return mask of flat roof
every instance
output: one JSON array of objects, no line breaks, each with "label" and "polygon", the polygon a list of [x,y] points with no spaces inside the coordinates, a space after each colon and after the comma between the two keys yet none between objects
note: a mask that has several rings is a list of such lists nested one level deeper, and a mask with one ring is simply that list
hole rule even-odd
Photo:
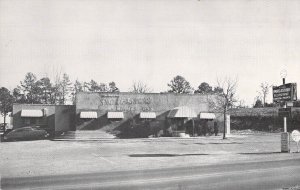
[{"label": "flat roof", "polygon": [[76,94],[112,94],[119,95],[117,94],[132,95],[130,94],[135,95],[166,95],[183,96],[208,96],[206,95],[218,96],[218,94],[201,94],[195,93],[191,94],[177,93],[168,92],[164,93],[165,92],[158,93],[160,92],[150,93],[141,93],[125,92],[89,92],[83,91],[85,92],[79,92]]}]

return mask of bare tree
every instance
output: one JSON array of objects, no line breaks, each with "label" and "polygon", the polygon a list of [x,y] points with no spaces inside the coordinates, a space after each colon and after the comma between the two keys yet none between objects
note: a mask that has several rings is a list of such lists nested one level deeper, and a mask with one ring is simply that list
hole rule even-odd
[{"label": "bare tree", "polygon": [[135,93],[147,93],[152,92],[152,89],[148,87],[148,85],[140,81],[136,82],[135,80],[132,85],[132,86],[129,91]]},{"label": "bare tree", "polygon": [[245,100],[238,100],[237,103],[237,105],[235,105],[235,108],[247,108],[248,107],[245,102]]},{"label": "bare tree", "polygon": [[71,93],[73,105],[75,105],[76,101],[76,96],[78,92],[82,92],[83,90],[83,84],[77,79],[76,79],[71,90]]},{"label": "bare tree", "polygon": [[83,82],[83,91],[85,92],[89,91],[91,85],[89,85],[91,84],[87,82]]},{"label": "bare tree", "polygon": [[266,100],[268,93],[269,95],[269,92],[271,85],[270,85],[266,82],[262,82],[260,85],[260,89],[259,93],[262,98],[263,102],[263,106],[264,108],[266,104]]},{"label": "bare tree", "polygon": [[217,79],[217,87],[224,90],[222,92],[216,93],[213,100],[209,100],[210,106],[215,111],[223,113],[224,118],[224,122],[223,139],[227,138],[226,137],[227,113],[229,108],[233,107],[233,105],[237,102],[236,95],[236,89],[238,80],[235,78],[233,79],[229,77],[225,77],[224,79]]}]

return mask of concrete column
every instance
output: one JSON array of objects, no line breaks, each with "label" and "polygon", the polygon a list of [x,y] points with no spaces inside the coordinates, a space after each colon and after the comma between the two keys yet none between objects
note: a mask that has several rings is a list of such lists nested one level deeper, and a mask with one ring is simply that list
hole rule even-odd
[{"label": "concrete column", "polygon": [[227,119],[226,124],[226,134],[230,134],[230,115],[226,115],[226,121]]}]

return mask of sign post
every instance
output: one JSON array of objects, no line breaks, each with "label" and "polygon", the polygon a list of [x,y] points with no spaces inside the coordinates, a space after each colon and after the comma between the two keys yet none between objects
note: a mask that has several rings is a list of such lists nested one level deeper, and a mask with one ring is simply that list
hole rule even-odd
[{"label": "sign post", "polygon": [[284,108],[279,108],[278,113],[279,116],[283,117],[284,121],[284,131],[286,134],[287,130],[287,117],[290,117],[291,115],[291,109],[290,107],[288,108],[287,109],[285,105]]},{"label": "sign post", "polygon": [[283,85],[277,86],[273,86],[273,102],[279,104],[284,105],[283,108],[279,108],[278,112],[278,116],[279,116],[283,117],[284,123],[284,131],[281,135],[281,152],[290,152],[289,143],[289,134],[287,128],[287,119],[291,114],[291,107],[287,108],[286,106],[287,106],[286,102],[292,102],[296,100],[297,100],[297,88],[296,83],[285,83],[285,79],[287,75],[287,74],[286,70],[282,70],[280,74],[283,80]]}]

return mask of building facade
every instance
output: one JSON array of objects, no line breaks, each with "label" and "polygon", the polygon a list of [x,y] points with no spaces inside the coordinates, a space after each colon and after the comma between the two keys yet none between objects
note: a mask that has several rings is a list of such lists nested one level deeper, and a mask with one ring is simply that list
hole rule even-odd
[{"label": "building facade", "polygon": [[[185,94],[163,93],[101,93],[81,92],[77,94],[76,101],[76,130],[96,130],[100,129],[112,132],[114,131],[129,137],[148,135],[154,131],[161,130],[160,133],[165,133],[173,124],[173,131],[175,130],[183,132],[185,131],[193,135],[200,132],[197,127],[207,121],[208,128],[212,126],[214,121],[218,122],[220,127],[219,131],[222,131],[222,127],[223,117],[221,113],[213,113],[213,110],[210,106],[210,101],[213,101],[217,95]],[[127,134],[131,131],[134,134]]]},{"label": "building facade", "polygon": [[177,136],[180,134],[197,135],[211,133],[217,123],[219,132],[223,132],[223,117],[222,113],[215,113],[209,104],[216,99],[216,95],[188,94],[160,93],[128,93],[124,92],[116,93],[79,92],[76,97],[76,105],[53,105],[31,104],[13,104],[13,123],[14,129],[26,126],[39,126],[51,132],[60,132],[80,130],[102,130],[116,135],[123,138],[158,136]]},{"label": "building facade", "polygon": [[75,130],[75,106],[71,105],[55,105],[33,104],[13,104],[13,110],[12,114],[13,118],[13,127],[14,129],[27,126],[39,126],[45,129],[51,133],[58,132],[62,132]]}]

